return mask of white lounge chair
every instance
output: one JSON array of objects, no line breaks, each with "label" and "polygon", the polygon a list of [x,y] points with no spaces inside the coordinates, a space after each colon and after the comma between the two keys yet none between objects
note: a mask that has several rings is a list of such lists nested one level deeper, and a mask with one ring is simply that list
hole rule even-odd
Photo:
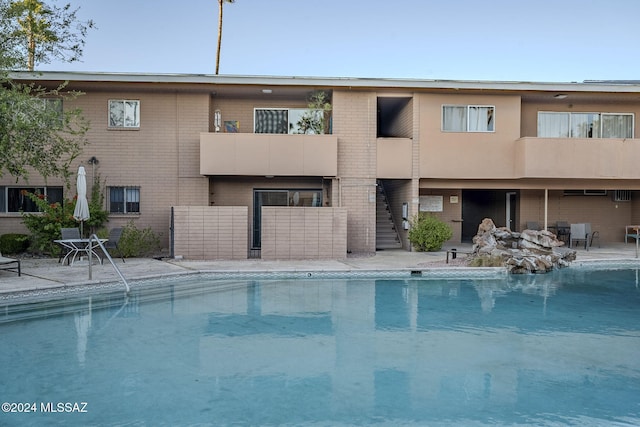
[{"label": "white lounge chair", "polygon": [[20,275],[21,277],[21,267],[20,260],[11,258],[5,257],[0,253],[0,269],[17,272],[19,277]]}]

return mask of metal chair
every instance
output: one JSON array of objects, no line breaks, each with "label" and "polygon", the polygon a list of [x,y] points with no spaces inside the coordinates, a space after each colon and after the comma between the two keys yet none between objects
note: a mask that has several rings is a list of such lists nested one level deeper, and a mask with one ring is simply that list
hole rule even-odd
[{"label": "metal chair", "polygon": [[566,243],[570,243],[570,226],[568,222],[564,221],[557,221],[556,224],[556,235],[558,239]]},{"label": "metal chair", "polygon": [[[61,240],[77,240],[81,239],[81,236],[79,228],[61,228]],[[70,252],[70,248],[61,247],[60,252],[59,258],[58,263]],[[68,258],[67,262],[70,262]]]},{"label": "metal chair", "polygon": [[570,224],[570,230],[569,247],[572,248],[575,242],[578,243],[583,242],[586,250],[588,246],[589,237],[586,230],[586,224],[582,223],[577,224]]},{"label": "metal chair", "polygon": [[526,224],[526,229],[538,231],[541,230],[539,223],[535,221],[527,221]]},{"label": "metal chair", "polygon": [[123,228],[112,228],[109,233],[108,241],[103,244],[106,249],[112,249],[117,250],[124,264],[125,260],[121,250],[118,245],[118,244],[123,232]]}]

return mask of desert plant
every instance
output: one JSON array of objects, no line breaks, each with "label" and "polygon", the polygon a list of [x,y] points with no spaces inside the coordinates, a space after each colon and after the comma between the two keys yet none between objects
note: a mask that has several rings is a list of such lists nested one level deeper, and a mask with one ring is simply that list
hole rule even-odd
[{"label": "desert plant", "polygon": [[14,254],[21,253],[27,250],[29,246],[30,242],[30,237],[25,234],[11,233],[0,235],[0,253],[7,254]]},{"label": "desert plant", "polygon": [[432,251],[436,251],[441,249],[445,241],[449,240],[453,234],[451,227],[435,216],[428,213],[420,213],[413,217],[411,229],[408,234],[409,240],[415,249],[421,252]]},{"label": "desert plant", "polygon": [[124,257],[139,257],[152,254],[160,248],[160,237],[149,227],[142,229],[138,229],[133,221],[130,221],[124,228],[118,246]]}]

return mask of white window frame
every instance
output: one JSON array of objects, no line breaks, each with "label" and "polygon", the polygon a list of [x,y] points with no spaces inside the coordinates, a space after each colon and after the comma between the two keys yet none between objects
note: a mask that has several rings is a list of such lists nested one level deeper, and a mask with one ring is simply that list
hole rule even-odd
[{"label": "white window frame", "polygon": [[[634,138],[635,124],[635,113],[629,113],[597,112],[584,111],[586,112],[574,112],[552,111],[538,111],[537,120],[537,137],[542,138],[567,138],[590,139],[617,139]],[[566,136],[540,136],[542,132],[540,127],[541,121],[540,119],[542,114],[555,114],[568,116],[568,131]],[[603,118],[609,116],[607,117],[618,116],[631,116],[631,120],[630,137],[612,137],[604,135],[604,122]],[[598,115],[598,119],[599,127],[596,132],[597,136],[586,137],[582,136],[574,136],[573,131],[573,117],[576,115],[589,115],[587,114]]]},{"label": "white window frame", "polygon": [[[495,133],[496,124],[496,109],[495,105],[473,104],[466,105],[448,104],[443,104],[441,110],[441,131],[449,133]],[[445,113],[446,108],[464,108],[465,120],[465,129],[460,130],[454,129],[447,129]],[[479,129],[473,128],[471,110],[477,108],[483,108],[488,109],[492,112],[491,119],[487,124],[487,129]]]},{"label": "white window frame", "polygon": [[[140,100],[124,99],[110,99],[108,102],[108,128],[113,129],[140,129]],[[117,105],[122,109],[119,111],[113,111]]]}]

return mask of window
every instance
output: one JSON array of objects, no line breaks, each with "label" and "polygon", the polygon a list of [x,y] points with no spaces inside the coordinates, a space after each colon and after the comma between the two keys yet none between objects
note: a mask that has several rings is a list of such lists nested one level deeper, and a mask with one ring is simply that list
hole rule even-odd
[{"label": "window", "polygon": [[256,108],[254,111],[254,133],[281,134],[316,134],[318,129],[323,129],[324,125],[324,112],[320,110],[307,109],[303,108],[274,108],[270,109]]},{"label": "window", "polygon": [[139,187],[109,187],[109,213],[140,213],[140,191]]},{"label": "window", "polygon": [[29,212],[38,212],[37,205],[29,198],[28,193],[38,194],[42,198],[46,199],[50,203],[62,203],[63,199],[63,187],[4,187],[0,186],[0,212],[8,213]]},{"label": "window", "polygon": [[140,100],[109,100],[109,119],[108,126],[111,128],[140,128]]},{"label": "window", "polygon": [[442,130],[446,132],[494,132],[495,106],[470,105],[466,106],[444,105],[442,112]]},{"label": "window", "polygon": [[50,123],[58,128],[62,126],[63,122],[63,100],[59,98],[43,98],[42,101],[44,105],[44,109],[47,113],[47,117],[52,121]]},{"label": "window", "polygon": [[538,137],[559,138],[633,138],[633,124],[634,118],[633,114],[599,113],[582,112],[578,113],[558,112],[538,112]]},{"label": "window", "polygon": [[11,109],[14,115],[21,120],[34,125],[47,128],[51,127],[57,129],[61,128],[63,124],[63,100],[59,98],[46,98],[26,97],[21,100],[10,101]]},{"label": "window", "polygon": [[631,201],[631,190],[615,190],[614,193],[614,201],[617,202],[626,202]]}]

